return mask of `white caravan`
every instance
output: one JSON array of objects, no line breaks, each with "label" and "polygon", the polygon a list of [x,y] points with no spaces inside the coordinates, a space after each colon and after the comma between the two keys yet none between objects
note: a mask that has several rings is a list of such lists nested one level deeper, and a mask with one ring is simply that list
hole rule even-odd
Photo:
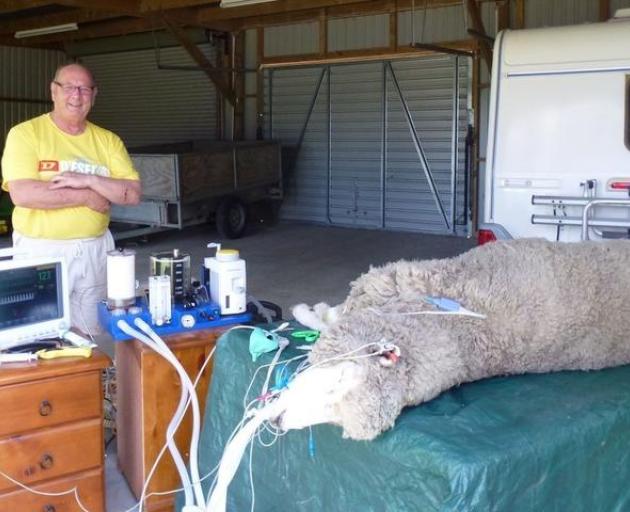
[{"label": "white caravan", "polygon": [[481,204],[479,243],[494,239],[537,237],[563,241],[627,237],[630,230],[630,21],[628,10],[620,11],[608,22],[573,26],[500,32],[496,41],[492,74],[485,179]]}]

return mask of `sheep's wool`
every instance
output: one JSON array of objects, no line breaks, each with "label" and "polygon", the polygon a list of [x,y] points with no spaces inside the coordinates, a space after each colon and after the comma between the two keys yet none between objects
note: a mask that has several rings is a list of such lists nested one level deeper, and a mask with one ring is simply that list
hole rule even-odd
[{"label": "sheep's wool", "polygon": [[[490,376],[576,369],[598,369],[630,362],[630,338],[626,321],[630,316],[630,241],[587,242],[571,244],[536,240],[518,240],[488,244],[451,259],[420,261],[400,261],[372,269],[352,283],[350,294],[336,309],[339,317],[323,332],[310,357],[313,364],[372,342],[387,341],[400,346],[402,356],[394,366],[384,367],[376,357],[362,359],[355,364],[367,365],[362,382],[351,389],[335,407],[344,436],[356,439],[371,439],[392,426],[403,407],[428,401],[452,386]],[[403,314],[436,309],[422,299],[427,296],[449,297],[470,310],[486,315],[485,319],[462,316]]]}]

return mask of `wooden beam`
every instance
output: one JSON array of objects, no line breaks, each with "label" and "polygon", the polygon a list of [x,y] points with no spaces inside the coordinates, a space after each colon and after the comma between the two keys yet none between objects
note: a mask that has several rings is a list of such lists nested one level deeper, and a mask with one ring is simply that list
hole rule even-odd
[{"label": "wooden beam", "polygon": [[471,221],[473,233],[476,233],[478,229],[478,212],[479,206],[478,201],[479,177],[480,145],[480,141],[479,137],[481,124],[481,116],[480,112],[481,108],[480,81],[481,74],[480,69],[480,60],[478,54],[473,58],[472,67],[472,94],[473,122],[474,126],[472,146],[470,156],[473,161],[469,163],[471,174],[469,181],[470,185],[469,195],[471,202]]},{"label": "wooden beam", "polygon": [[496,0],[495,5],[496,16],[497,22],[497,33],[510,27],[510,4],[509,0]]},{"label": "wooden beam", "polygon": [[[91,22],[84,25],[79,25],[79,30],[55,34],[45,35],[20,39],[15,39],[12,33],[0,35],[0,45],[27,47],[40,47],[44,45],[101,38],[167,29],[161,17],[152,15],[142,18],[123,18],[99,22]],[[200,26],[193,15],[188,10],[175,10],[169,12],[169,16],[173,21],[182,25]],[[224,31],[225,27],[225,22],[214,24],[211,30]]]},{"label": "wooden beam", "polygon": [[366,4],[383,3],[363,0],[276,0],[276,1],[248,6],[225,8],[220,8],[215,6],[209,7],[199,7],[198,14],[199,21],[205,21],[207,22],[220,20],[239,19],[246,17],[255,17],[279,14],[284,14],[293,15],[306,10],[311,12],[314,17],[317,17],[321,8],[332,7],[340,5],[356,4],[361,3]]},{"label": "wooden beam", "polygon": [[49,0],[0,0],[0,14],[10,13],[12,12],[35,8],[50,4],[52,2]]},{"label": "wooden beam", "polygon": [[262,65],[264,58],[264,28],[257,28],[257,62],[258,70],[256,74],[256,89],[257,101],[256,116],[256,140],[263,140],[265,116],[265,100],[264,95],[265,91],[264,84],[264,72]]},{"label": "wooden beam", "polygon": [[319,29],[319,51],[320,55],[325,55],[328,50],[328,19],[325,7],[320,10],[318,21]]},{"label": "wooden beam", "polygon": [[473,56],[473,50],[465,50],[439,45],[441,44],[419,43],[413,43],[411,47],[417,50],[422,50],[435,53],[440,53],[451,54],[460,56],[471,57]]},{"label": "wooden beam", "polygon": [[108,0],[104,1],[100,0],[54,0],[55,5],[56,4],[86,9],[109,11],[116,11],[121,14],[130,15],[140,15],[139,4],[139,0]]},{"label": "wooden beam", "polygon": [[525,0],[516,0],[516,29],[521,29],[525,28]]},{"label": "wooden beam", "polygon": [[599,0],[599,21],[607,21],[610,17],[610,0]]},{"label": "wooden beam", "polygon": [[[310,54],[275,57],[265,58],[262,63],[262,67],[267,68],[301,66],[310,65],[333,64],[347,62],[366,62],[378,60],[389,60],[409,58],[434,54],[435,50],[423,49],[416,49],[409,47],[399,47],[393,53],[389,47],[365,49],[329,52],[323,57],[316,53]],[[440,45],[439,50],[453,49],[472,52],[473,46],[470,40],[444,42]]]},{"label": "wooden beam", "polygon": [[[487,36],[481,16],[478,3],[474,0],[464,0],[472,27],[468,27],[479,33],[482,36]],[[487,66],[488,70],[490,70],[492,66],[492,47],[490,43],[482,37],[477,40],[479,40],[481,54]]]},{"label": "wooden beam", "polygon": [[51,26],[60,25],[74,22],[81,23],[105,20],[113,18],[120,17],[121,13],[110,11],[107,12],[84,9],[74,9],[58,13],[21,18],[13,20],[7,20],[0,24],[0,33],[12,33],[19,31]]},{"label": "wooden beam", "polygon": [[[289,24],[306,21],[315,21],[318,17],[318,9],[305,8],[297,11],[281,12],[253,15],[249,14],[245,17],[237,20],[235,26],[240,30],[270,25]],[[370,1],[351,0],[326,7],[328,19],[335,18],[384,14],[389,13],[392,0],[374,0]],[[426,0],[428,8],[462,5],[462,0]],[[397,0],[397,11],[402,12],[411,8],[411,0]],[[415,0],[416,8],[424,0]],[[317,2],[310,2],[310,6]]]},{"label": "wooden beam", "polygon": [[[244,117],[245,111],[245,73],[232,73],[232,87],[235,96],[233,128],[234,140],[243,140],[245,133],[245,121]],[[231,65],[233,69],[245,69],[245,32],[240,32],[235,35],[233,41],[234,47],[233,58]]]},{"label": "wooden beam", "polygon": [[16,39],[12,36],[0,36],[0,44],[12,46],[38,46],[55,43],[114,36],[150,31],[156,28],[162,28],[161,23],[156,26],[154,20],[129,18],[126,19],[93,24],[83,27],[79,27],[79,31],[74,31],[26,38],[22,39]]},{"label": "wooden beam", "polygon": [[210,80],[225,99],[234,107],[236,102],[235,94],[231,91],[224,79],[220,78],[216,73],[216,69],[199,48],[190,39],[183,29],[165,17],[163,17],[163,22],[168,29],[186,50],[192,58],[206,74]]},{"label": "wooden beam", "polygon": [[139,0],[139,9],[141,12],[160,11],[166,11],[168,10],[186,7],[193,7],[211,4],[208,0]]},{"label": "wooden beam", "polygon": [[396,51],[398,44],[398,2],[399,1],[395,0],[389,4],[389,46],[391,50]]}]

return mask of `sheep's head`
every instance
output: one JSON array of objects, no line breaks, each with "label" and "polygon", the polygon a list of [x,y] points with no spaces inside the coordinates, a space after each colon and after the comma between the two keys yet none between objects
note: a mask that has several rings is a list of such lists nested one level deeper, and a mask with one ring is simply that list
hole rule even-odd
[{"label": "sheep's head", "polygon": [[328,330],[314,346],[310,359],[314,366],[295,378],[283,397],[287,407],[277,422],[285,430],[300,428],[319,423],[332,423],[342,426],[345,437],[361,440],[369,440],[391,427],[403,407],[406,394],[406,382],[404,366],[399,359],[401,355],[398,347],[387,339],[387,334],[393,335],[393,329],[384,325],[384,320],[364,313],[356,313],[345,316]]}]

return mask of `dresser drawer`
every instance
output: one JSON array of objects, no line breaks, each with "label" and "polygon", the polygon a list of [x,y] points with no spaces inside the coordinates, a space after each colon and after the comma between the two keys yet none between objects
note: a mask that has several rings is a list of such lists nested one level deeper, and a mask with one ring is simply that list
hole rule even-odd
[{"label": "dresser drawer", "polygon": [[97,371],[64,376],[58,378],[37,380],[27,383],[4,386],[0,388],[0,438],[18,432],[57,425],[71,421],[88,418],[100,417],[102,408],[100,375]]},{"label": "dresser drawer", "polygon": [[[59,496],[41,496],[26,490],[19,490],[0,495],[0,512],[81,512],[81,508],[77,503],[74,494]],[[80,500],[84,507],[90,512],[104,512],[103,495],[103,475],[101,470],[93,470],[81,474],[62,478],[43,484],[34,487],[37,491],[50,493],[61,492],[77,487]]]},{"label": "dresser drawer", "polygon": [[[103,462],[102,427],[102,420],[98,418],[20,435],[16,435],[0,439],[0,458],[2,471],[26,485],[38,481],[60,477],[67,474],[74,473],[101,466]],[[0,477],[0,493],[16,486],[6,479]]]}]

